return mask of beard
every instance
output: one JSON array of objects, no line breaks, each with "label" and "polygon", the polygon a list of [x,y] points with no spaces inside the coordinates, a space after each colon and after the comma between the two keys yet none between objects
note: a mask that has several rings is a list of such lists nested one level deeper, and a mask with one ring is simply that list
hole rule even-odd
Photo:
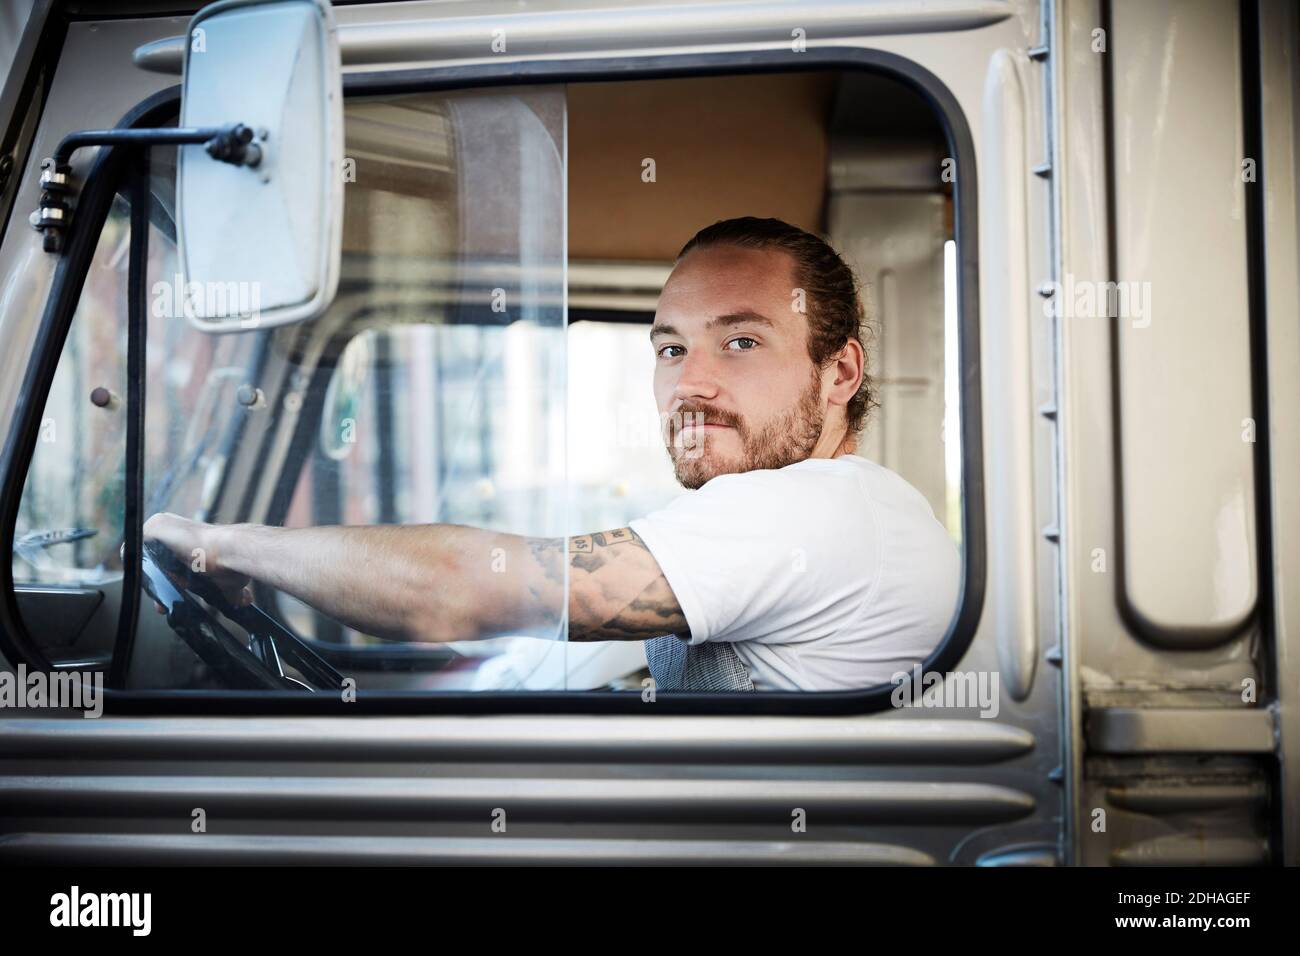
[{"label": "beard", "polygon": [[[813,365],[811,381],[793,406],[764,423],[754,424],[737,415],[704,403],[683,403],[665,423],[665,439],[677,480],[686,489],[697,489],[716,476],[762,469],[777,469],[807,459],[821,437],[825,415],[821,400],[819,370]],[[684,425],[717,424],[732,426],[742,446],[739,455],[726,456],[711,445],[711,438],[706,431],[696,430],[683,434]]]}]

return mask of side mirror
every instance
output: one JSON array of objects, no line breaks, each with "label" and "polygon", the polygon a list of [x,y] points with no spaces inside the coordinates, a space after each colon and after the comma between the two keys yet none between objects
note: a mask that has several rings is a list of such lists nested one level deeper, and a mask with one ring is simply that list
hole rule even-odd
[{"label": "side mirror", "polygon": [[343,201],[343,138],[341,63],[334,20],[328,0],[222,0],[200,10],[190,22],[185,60],[180,125],[186,129],[238,125],[235,136],[212,142],[179,146],[176,206],[178,257],[188,319],[204,331],[220,332],[286,324],[317,317],[331,304],[337,290],[341,252]]}]

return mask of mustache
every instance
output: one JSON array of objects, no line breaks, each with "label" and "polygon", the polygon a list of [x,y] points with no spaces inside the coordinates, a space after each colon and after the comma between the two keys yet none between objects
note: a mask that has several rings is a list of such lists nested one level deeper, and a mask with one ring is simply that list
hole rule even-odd
[{"label": "mustache", "polygon": [[663,416],[665,433],[670,437],[674,436],[686,427],[710,424],[728,426],[743,430],[743,420],[739,415],[714,406],[701,403],[682,404],[671,413],[667,413]]}]

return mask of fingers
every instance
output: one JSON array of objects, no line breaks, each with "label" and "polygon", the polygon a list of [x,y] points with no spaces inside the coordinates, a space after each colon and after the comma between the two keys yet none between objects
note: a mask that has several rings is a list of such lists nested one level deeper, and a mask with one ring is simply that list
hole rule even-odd
[{"label": "fingers", "polygon": [[196,530],[202,527],[200,523],[194,522],[172,513],[160,512],[149,517],[142,527],[142,534],[145,540],[157,540],[180,555],[188,551],[187,543],[193,538],[197,538]]},{"label": "fingers", "polygon": [[[184,563],[192,566],[195,571],[214,573],[220,571],[207,540],[212,526],[171,513],[159,512],[149,517],[141,528],[145,540],[156,541],[163,545]],[[194,566],[197,559],[198,566]]]},{"label": "fingers", "polygon": [[[212,546],[214,526],[166,512],[160,512],[151,516],[143,525],[144,538],[160,542],[185,563],[192,574],[203,576],[218,588],[227,602],[236,607],[245,607],[253,602],[249,577],[225,570]],[[185,576],[169,572],[168,576],[177,586],[183,589],[190,585]]]},{"label": "fingers", "polygon": [[143,537],[147,540],[159,539],[163,531],[169,520],[177,516],[164,512],[160,512],[152,515],[145,521],[142,527],[142,531]]}]

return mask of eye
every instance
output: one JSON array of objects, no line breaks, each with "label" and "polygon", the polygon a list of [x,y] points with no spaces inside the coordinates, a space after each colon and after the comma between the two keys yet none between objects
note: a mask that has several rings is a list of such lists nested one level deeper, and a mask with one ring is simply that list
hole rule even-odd
[{"label": "eye", "polygon": [[758,345],[757,341],[749,337],[742,336],[731,340],[726,344],[726,347],[733,350],[751,350]]},{"label": "eye", "polygon": [[[657,356],[661,358],[673,358],[677,357],[685,351],[681,345],[670,344],[660,347],[656,352]],[[675,353],[670,350],[679,350]]]}]

